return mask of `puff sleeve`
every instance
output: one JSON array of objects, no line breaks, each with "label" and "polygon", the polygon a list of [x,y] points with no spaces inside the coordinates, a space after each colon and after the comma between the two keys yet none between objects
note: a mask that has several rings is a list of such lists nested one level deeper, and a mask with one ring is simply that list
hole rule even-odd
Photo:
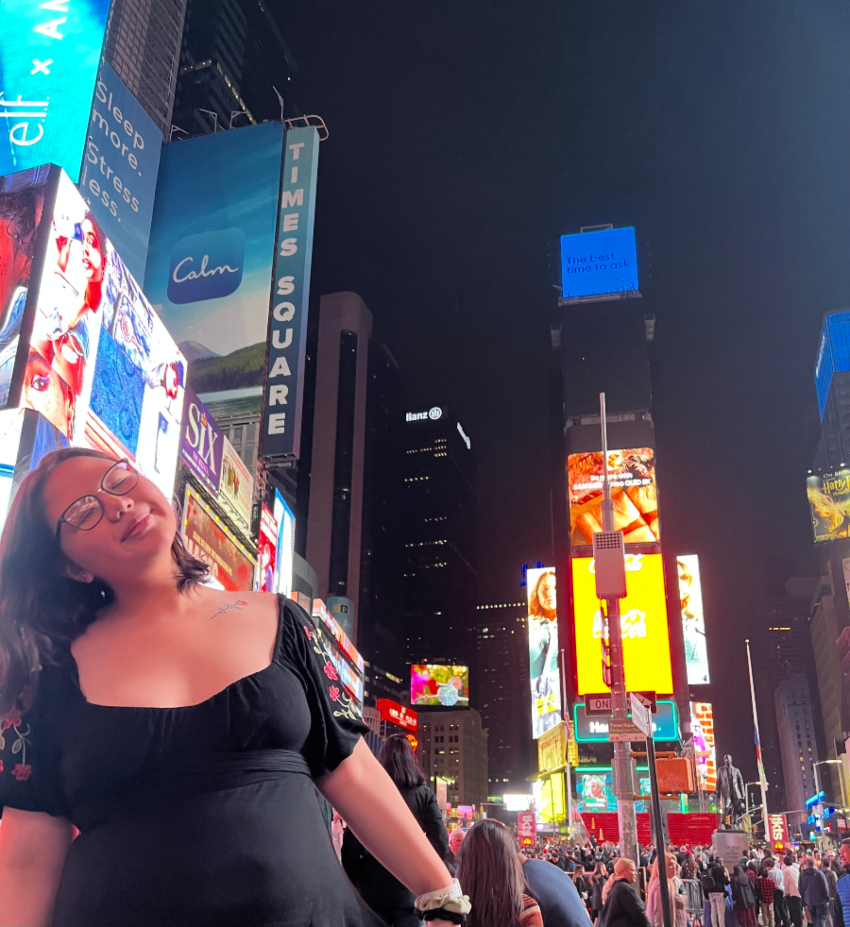
[{"label": "puff sleeve", "polygon": [[289,600],[282,600],[281,630],[283,656],[302,681],[311,715],[311,729],[304,748],[304,755],[314,778],[318,779],[331,772],[352,753],[358,741],[369,730],[362,722],[354,701],[343,686],[338,673],[311,619],[301,607]]},{"label": "puff sleeve", "polygon": [[35,696],[31,683],[26,683],[14,707],[0,723],[0,806],[29,811],[46,812],[54,816],[64,816],[68,814],[60,769],[58,740],[51,728],[49,708],[54,691],[54,669],[50,668],[39,671]]}]

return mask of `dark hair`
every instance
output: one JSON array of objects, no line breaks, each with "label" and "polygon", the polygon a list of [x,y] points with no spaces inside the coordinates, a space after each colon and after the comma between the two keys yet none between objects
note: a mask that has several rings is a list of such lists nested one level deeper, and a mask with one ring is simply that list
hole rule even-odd
[{"label": "dark hair", "polygon": [[[46,481],[64,462],[77,457],[94,457],[114,462],[113,456],[88,448],[65,448],[46,454],[37,467],[23,479],[14,497],[0,542],[0,705],[0,715],[9,711],[26,683],[33,681],[44,660],[50,660],[59,646],[68,645],[94,621],[99,611],[114,601],[114,592],[108,584],[96,577],[91,583],[76,582],[64,574],[68,560],[56,539],[54,527],[48,523],[44,507],[43,492]],[[209,573],[207,564],[191,555],[177,533],[171,547],[176,567],[177,588],[181,592],[206,579]]]},{"label": "dark hair", "polygon": [[44,198],[44,186],[30,186],[11,192],[0,192],[0,218],[8,222],[8,237],[13,241],[16,255],[22,252],[29,258],[33,257],[37,212]]},{"label": "dark hair", "polygon": [[466,927],[518,927],[521,917],[526,886],[514,839],[505,826],[496,820],[487,819],[477,822],[470,830],[459,849],[457,877],[471,904],[471,911],[466,920]]},{"label": "dark hair", "polygon": [[414,788],[425,781],[424,776],[417,766],[409,740],[402,734],[393,734],[388,737],[381,750],[380,762],[398,789]]}]

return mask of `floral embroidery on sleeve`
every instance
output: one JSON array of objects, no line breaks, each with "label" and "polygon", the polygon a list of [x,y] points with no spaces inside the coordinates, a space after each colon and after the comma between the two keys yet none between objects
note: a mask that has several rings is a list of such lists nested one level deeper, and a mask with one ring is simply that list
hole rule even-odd
[{"label": "floral embroidery on sleeve", "polygon": [[[333,713],[334,717],[344,717],[354,721],[361,721],[361,717],[356,708],[355,700],[350,697],[347,692],[334,685],[329,685],[327,692],[328,696],[335,705]],[[339,680],[339,673],[328,655],[317,639],[314,640],[314,633],[305,625],[303,629],[307,637],[311,642],[312,650],[321,658],[323,665],[323,670],[328,679],[334,681]]]},{"label": "floral embroidery on sleeve", "polygon": [[30,777],[32,770],[31,765],[27,764],[27,748],[30,743],[32,732],[29,724],[24,725],[22,714],[32,705],[32,694],[31,687],[28,682],[23,688],[15,706],[12,707],[3,719],[0,728],[0,751],[5,751],[7,743],[7,737],[14,738],[11,743],[11,756],[20,756],[20,762],[16,763],[12,769],[6,769],[4,763],[0,760],[0,772],[9,772],[19,781],[27,781]]}]

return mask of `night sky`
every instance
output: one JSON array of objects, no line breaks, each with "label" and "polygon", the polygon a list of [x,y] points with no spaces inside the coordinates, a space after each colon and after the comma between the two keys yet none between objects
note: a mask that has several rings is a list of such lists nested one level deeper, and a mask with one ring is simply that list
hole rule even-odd
[{"label": "night sky", "polygon": [[817,435],[817,410],[812,373],[822,313],[850,306],[850,8],[843,0],[629,1],[619,0],[437,0],[420,4],[354,0],[271,3],[300,67],[297,105],[325,117],[331,136],[321,150],[312,293],[352,289],[364,298],[418,405],[447,402],[456,409],[478,452],[479,600],[519,601],[519,563],[550,554],[546,367],[551,357],[549,322],[556,317],[557,235],[595,224],[636,225],[642,253],[641,284],[645,311],[658,316],[653,371],[660,500],[666,553],[700,553],[721,754],[730,751],[749,779],[756,777],[743,639],[755,628],[768,562],[788,560],[788,570],[814,570],[804,483]]}]

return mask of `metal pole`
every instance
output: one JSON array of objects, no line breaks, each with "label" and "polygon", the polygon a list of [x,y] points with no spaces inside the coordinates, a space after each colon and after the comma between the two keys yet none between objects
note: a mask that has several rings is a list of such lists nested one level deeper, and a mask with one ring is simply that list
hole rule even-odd
[{"label": "metal pole", "polygon": [[[613,762],[614,790],[617,798],[621,853],[623,857],[631,859],[639,866],[639,858],[634,798],[633,768],[630,743],[615,741]],[[611,674],[611,685],[613,717],[617,719],[628,719],[628,708],[624,674],[620,608],[620,600],[616,598],[607,598],[607,619]],[[614,531],[613,505],[611,500],[607,461],[608,447],[605,393],[600,393],[600,410],[603,464],[603,490],[602,523],[603,532]]]},{"label": "metal pole", "polygon": [[767,820],[768,822],[768,809],[765,782],[765,776],[763,770],[763,762],[761,759],[761,743],[759,730],[755,691],[754,686],[752,665],[749,640],[747,639],[746,644],[753,717],[755,728],[755,733],[758,740],[759,748],[759,764],[758,769],[762,800],[763,823],[766,841],[768,839]]},{"label": "metal pole", "polygon": [[664,841],[659,792],[657,778],[656,759],[654,741],[651,735],[646,738],[647,757],[649,766],[652,804],[652,818],[654,834],[654,840],[657,852],[657,862],[662,911],[663,927],[672,927],[672,923],[666,863],[666,848]]}]

